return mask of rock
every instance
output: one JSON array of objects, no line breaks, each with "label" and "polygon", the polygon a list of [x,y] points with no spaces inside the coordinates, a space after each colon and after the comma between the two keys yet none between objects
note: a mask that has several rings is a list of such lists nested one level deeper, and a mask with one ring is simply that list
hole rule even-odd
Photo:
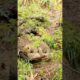
[{"label": "rock", "polygon": [[28,46],[31,42],[28,38],[27,36],[20,36],[22,37],[18,37],[18,47],[21,51],[24,47],[25,45],[26,47],[26,43]]},{"label": "rock", "polygon": [[[22,58],[23,56],[23,59],[27,60],[24,58],[26,58],[30,60],[30,61],[37,60],[35,61],[44,59],[48,58],[48,57],[50,50],[47,44],[42,41],[39,47],[33,47],[32,42],[30,42],[27,38],[23,37],[25,38],[21,37],[23,38],[19,38],[18,45],[19,50],[19,54]],[[20,53],[21,51],[21,55]],[[22,56],[22,54],[23,54],[23,55]],[[25,57],[25,56],[26,56],[27,57]]]},{"label": "rock", "polygon": [[28,58],[28,59],[32,61],[33,60],[41,60],[43,58],[48,57],[48,54],[50,53],[45,52],[44,53],[42,48],[33,48],[31,44],[30,45],[26,45],[23,50],[23,52]]},{"label": "rock", "polygon": [[50,52],[50,48],[49,47],[46,43],[42,41],[39,47],[40,48],[41,48],[43,53],[49,53]]}]

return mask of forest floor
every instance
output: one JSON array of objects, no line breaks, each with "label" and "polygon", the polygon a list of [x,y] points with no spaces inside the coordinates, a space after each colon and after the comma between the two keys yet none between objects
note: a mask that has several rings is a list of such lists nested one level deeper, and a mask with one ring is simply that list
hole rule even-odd
[{"label": "forest floor", "polygon": [[[62,49],[61,48],[62,44],[60,42],[62,38],[62,32],[61,27],[55,27],[54,30],[54,34],[55,40],[54,38],[55,42],[55,45],[56,43],[55,48],[52,53],[50,59],[46,61],[43,61],[36,63],[33,64],[29,63],[26,64],[23,60],[19,60],[19,66],[21,66],[19,69],[21,73],[19,73],[20,75],[19,76],[19,80],[21,77],[21,80],[25,80],[23,79],[26,78],[26,80],[62,80]],[[26,71],[27,75],[24,75]]]},{"label": "forest floor", "polygon": [[[39,39],[43,39],[47,41],[46,45],[47,44],[51,45],[49,47],[51,51],[49,57],[50,57],[49,59],[40,61],[36,63],[25,62],[23,59],[19,58],[18,61],[18,74],[19,74],[18,76],[19,80],[62,80],[62,30],[61,21],[61,17],[62,11],[54,10],[50,10],[50,12],[49,10],[47,14],[46,12],[46,16],[48,16],[48,20],[51,24],[49,25],[48,22],[44,23],[45,22],[39,23],[41,22],[37,22],[37,24],[44,27],[41,27],[39,28],[42,29],[41,32],[44,31],[42,34],[44,36],[39,37],[38,40],[36,39],[34,35],[31,37],[29,38],[33,38],[32,37],[38,41],[39,43]],[[23,25],[24,26],[20,26],[23,28],[21,28],[22,30],[25,26],[25,24],[28,26],[33,25],[35,26],[36,22],[34,21],[30,21],[26,23]],[[28,16],[30,15],[26,15],[26,14],[21,16],[21,14],[24,14],[22,13],[21,12],[19,18],[21,18],[25,19],[25,15],[27,16]],[[48,26],[50,27],[46,28],[43,28],[45,27],[44,26]],[[45,30],[48,30],[48,32],[47,34],[45,31]],[[35,45],[39,45],[38,44],[36,41]],[[48,37],[48,34],[49,33],[50,34]],[[21,9],[18,10],[21,11]],[[45,9],[44,13],[46,11]],[[40,15],[40,14],[41,13],[37,14]],[[42,16],[44,15],[43,13]],[[28,13],[30,14],[30,12]],[[35,15],[37,15],[36,13]],[[32,10],[32,7],[31,8]],[[30,37],[30,34],[29,35]],[[45,35],[46,33],[46,36]]]}]

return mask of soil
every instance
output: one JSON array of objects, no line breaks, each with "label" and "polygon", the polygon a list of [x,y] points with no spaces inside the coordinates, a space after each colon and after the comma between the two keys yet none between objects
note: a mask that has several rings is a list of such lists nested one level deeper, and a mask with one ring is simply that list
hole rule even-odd
[{"label": "soil", "polygon": [[57,69],[60,64],[61,63],[57,63],[53,61],[50,61],[46,63],[41,64],[43,63],[39,64],[41,63],[38,63],[33,65],[33,68],[34,74],[37,74],[37,77],[36,75],[35,80],[52,80],[55,74],[55,70]]},{"label": "soil", "polygon": [[[54,75],[55,75],[55,71],[58,68],[59,65],[61,65],[61,63],[60,62],[57,62],[56,61],[54,62],[55,61],[49,60],[47,62],[38,62],[38,63],[35,63],[33,64],[33,72],[34,74],[32,74],[32,76],[30,75],[31,78],[33,75],[34,79],[29,79],[29,80],[52,80],[54,78]],[[56,29],[57,26],[60,26],[58,24],[59,23],[59,19],[60,17],[59,16],[60,16],[60,14],[58,14],[58,13],[60,13],[60,12],[56,12],[54,16],[55,16],[55,19],[54,18],[52,19],[53,14],[49,16],[51,17],[50,21],[51,19],[52,25],[51,26],[50,29],[48,29],[48,31],[50,34],[53,35],[53,30]],[[57,21],[56,23],[55,21]],[[57,14],[56,14],[57,13]]]}]

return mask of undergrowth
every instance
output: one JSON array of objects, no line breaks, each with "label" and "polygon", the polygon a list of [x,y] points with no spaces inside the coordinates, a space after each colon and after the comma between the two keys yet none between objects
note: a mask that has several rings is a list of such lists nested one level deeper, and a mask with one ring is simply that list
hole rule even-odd
[{"label": "undergrowth", "polygon": [[[39,45],[41,41],[41,40],[47,43],[49,47],[50,47],[52,51],[50,57],[54,63],[55,62],[61,64],[62,60],[62,30],[61,26],[56,28],[54,31],[54,33],[52,37],[47,31],[46,33],[46,28],[50,26],[52,24],[49,21],[50,15],[49,17],[49,13],[51,9],[60,11],[62,9],[61,0],[21,0],[23,1],[19,0],[18,1],[18,20],[23,20],[31,16],[38,16],[43,17],[45,18],[44,22],[40,22],[40,21],[34,19],[30,19],[26,20],[26,22],[18,28],[26,30],[27,28],[27,30],[36,29],[34,28],[38,29],[38,31],[41,36],[42,37],[36,37],[32,34],[29,35],[29,38],[35,43],[33,44],[35,47],[39,46]],[[31,76],[31,73],[33,73],[33,65],[31,63],[27,62],[26,62],[23,60],[19,58],[18,61],[18,80],[25,80],[25,78]],[[53,79],[51,80],[62,80],[62,67],[61,65],[56,69],[55,70],[54,74],[55,73],[53,76]],[[43,71],[41,73],[43,76]],[[28,1],[27,3],[24,1]]]}]

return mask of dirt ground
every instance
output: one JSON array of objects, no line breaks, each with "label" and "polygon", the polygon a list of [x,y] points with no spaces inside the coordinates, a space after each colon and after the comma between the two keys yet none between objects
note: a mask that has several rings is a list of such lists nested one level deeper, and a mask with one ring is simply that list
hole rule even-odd
[{"label": "dirt ground", "polygon": [[50,61],[46,63],[41,64],[43,63],[39,64],[41,63],[38,63],[34,64],[33,67],[34,75],[36,75],[34,80],[52,80],[55,74],[55,71],[59,66],[61,64],[53,61]]}]

